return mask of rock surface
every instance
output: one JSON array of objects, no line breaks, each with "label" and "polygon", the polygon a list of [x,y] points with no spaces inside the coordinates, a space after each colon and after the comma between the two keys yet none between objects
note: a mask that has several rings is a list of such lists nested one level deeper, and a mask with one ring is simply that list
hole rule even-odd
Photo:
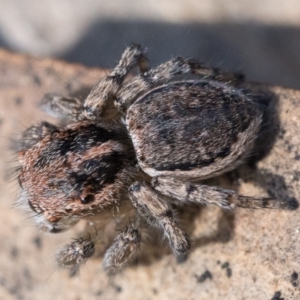
[{"label": "rock surface", "polygon": [[[239,210],[234,213],[224,212],[216,208],[186,208],[182,213],[183,225],[191,235],[195,246],[186,259],[177,260],[163,244],[158,246],[150,244],[141,249],[140,257],[135,264],[128,267],[120,274],[109,280],[101,269],[101,257],[91,259],[82,269],[78,277],[69,277],[69,273],[56,267],[54,257],[56,251],[78,233],[81,224],[72,230],[59,235],[48,235],[37,231],[33,222],[24,211],[13,207],[18,189],[16,182],[10,183],[9,169],[17,166],[15,150],[10,150],[12,142],[23,129],[41,120],[51,120],[38,110],[36,105],[44,93],[51,92],[70,95],[75,94],[85,96],[89,88],[105,75],[105,71],[48,59],[44,60],[13,54],[0,49],[0,128],[1,132],[0,157],[1,183],[0,236],[2,243],[0,250],[0,299],[173,299],[280,299],[300,299],[300,248],[299,244],[300,230],[300,210],[292,211],[277,211],[263,210],[251,211]],[[293,198],[300,200],[300,142],[298,134],[300,125],[300,91],[269,86],[247,85],[252,93],[265,94],[270,101],[266,117],[266,125],[259,138],[257,147],[260,159],[231,173],[210,181],[211,184],[218,184],[235,189],[246,195],[267,195],[285,200]]]}]

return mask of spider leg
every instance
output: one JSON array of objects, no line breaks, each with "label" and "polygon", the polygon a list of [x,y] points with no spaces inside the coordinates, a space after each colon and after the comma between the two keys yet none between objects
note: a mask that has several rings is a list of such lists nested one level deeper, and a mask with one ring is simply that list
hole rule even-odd
[{"label": "spider leg", "polygon": [[87,260],[94,255],[95,251],[95,239],[92,239],[90,235],[76,239],[71,243],[65,246],[58,252],[56,256],[56,260],[60,268],[66,268],[70,269],[71,276],[75,275],[78,273],[80,266],[84,264]]},{"label": "spider leg", "polygon": [[167,202],[163,201],[159,195],[148,183],[144,182],[134,182],[129,189],[129,196],[133,204],[137,209],[140,215],[144,217],[147,221],[159,225],[163,230],[169,241],[171,247],[175,255],[178,256],[185,253],[191,249],[190,240],[188,236],[179,226],[174,217],[170,206]]},{"label": "spider leg", "polygon": [[192,203],[204,205],[214,205],[226,209],[244,208],[253,209],[267,208],[272,209],[284,209],[293,210],[298,208],[298,203],[293,197],[287,201],[280,200],[264,197],[257,197],[243,196],[236,193],[235,191],[222,188],[185,182],[173,178],[163,177],[157,177],[152,180],[152,185],[156,191],[160,192],[163,195],[177,200],[178,202],[183,204]]},{"label": "spider leg", "polygon": [[80,120],[83,106],[83,102],[80,100],[76,98],[65,97],[60,95],[54,94],[46,94],[41,101],[40,104],[41,109],[51,116],[58,118],[65,118],[69,119],[73,121]]},{"label": "spider leg", "polygon": [[117,66],[113,70],[111,74],[102,79],[92,90],[85,101],[84,106],[84,113],[87,118],[91,119],[95,119],[99,117],[112,118],[117,114],[117,110],[115,108],[114,103],[117,93],[125,78],[132,69],[137,65],[138,65],[141,72],[147,71],[148,69],[147,59],[145,55],[145,49],[140,46],[141,45],[133,44],[125,49]]},{"label": "spider leg", "polygon": [[139,231],[133,225],[129,225],[125,230],[118,234],[113,243],[105,253],[104,258],[103,264],[103,268],[109,275],[113,275],[117,273],[120,269],[124,267],[137,251],[139,249],[141,238]]},{"label": "spider leg", "polygon": [[165,83],[172,79],[176,76],[188,73],[211,79],[233,83],[242,80],[244,75],[236,73],[223,72],[219,69],[206,67],[194,59],[185,59],[181,57],[176,57],[147,72],[141,74],[122,87],[119,91],[116,99],[115,104],[120,111],[125,112],[128,107],[141,95],[157,86]]},{"label": "spider leg", "polygon": [[27,150],[33,146],[37,143],[47,135],[56,130],[58,128],[54,125],[45,121],[43,122],[42,122],[38,125],[34,125],[25,130],[22,134],[21,138],[17,141],[16,146],[17,152],[21,153]]}]

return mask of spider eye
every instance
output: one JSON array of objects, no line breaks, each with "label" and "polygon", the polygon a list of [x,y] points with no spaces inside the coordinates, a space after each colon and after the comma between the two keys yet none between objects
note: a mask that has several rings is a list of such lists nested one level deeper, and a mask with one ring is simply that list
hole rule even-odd
[{"label": "spider eye", "polygon": [[80,199],[82,203],[82,204],[86,204],[90,203],[94,201],[94,195],[90,194]]}]

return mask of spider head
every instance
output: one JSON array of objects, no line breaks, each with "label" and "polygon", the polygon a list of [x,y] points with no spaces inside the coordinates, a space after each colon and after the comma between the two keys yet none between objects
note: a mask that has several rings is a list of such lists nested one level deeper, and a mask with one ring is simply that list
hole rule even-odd
[{"label": "spider head", "polygon": [[43,230],[56,233],[66,230],[76,223],[81,218],[92,216],[106,209],[112,208],[127,194],[123,191],[128,187],[130,177],[127,170],[131,162],[130,154],[131,150],[125,134],[120,128],[108,128],[102,124],[97,124],[86,121],[82,121],[73,124],[59,131],[55,131],[43,138],[29,149],[19,154],[19,159],[22,165],[18,178],[21,186],[20,200],[21,204],[26,203],[36,214],[36,220],[39,227]]}]

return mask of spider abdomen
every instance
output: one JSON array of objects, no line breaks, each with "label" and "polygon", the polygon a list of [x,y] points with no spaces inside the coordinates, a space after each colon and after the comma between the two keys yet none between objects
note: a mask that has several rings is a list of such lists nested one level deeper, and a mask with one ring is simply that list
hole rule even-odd
[{"label": "spider abdomen", "polygon": [[250,99],[239,90],[226,84],[214,81],[199,80],[191,81],[174,82],[155,88],[137,100],[130,108],[127,114],[127,124],[141,168],[151,176],[166,175],[175,177],[196,178],[207,178],[234,168],[250,153],[260,125],[263,111],[261,107]]}]

